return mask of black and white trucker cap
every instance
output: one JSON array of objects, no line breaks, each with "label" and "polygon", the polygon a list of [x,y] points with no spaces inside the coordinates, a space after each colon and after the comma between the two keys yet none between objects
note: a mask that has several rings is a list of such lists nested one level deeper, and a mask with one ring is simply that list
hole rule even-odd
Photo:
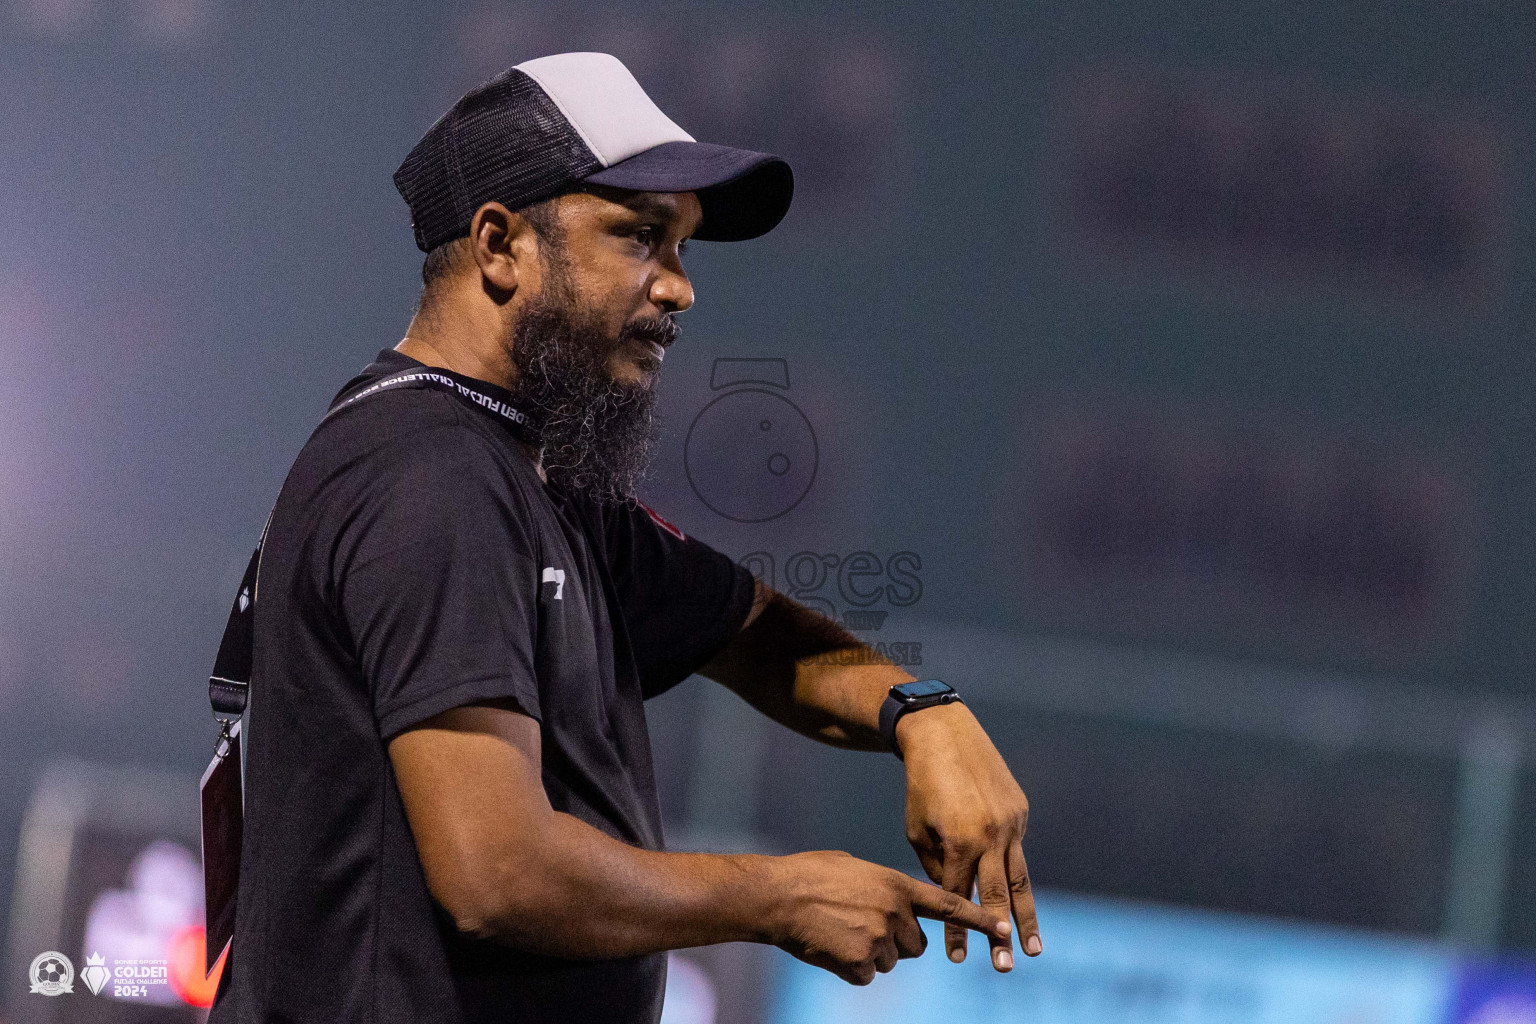
[{"label": "black and white trucker cap", "polygon": [[460,98],[425,134],[394,174],[394,183],[410,208],[417,246],[424,252],[467,234],[474,211],[485,202],[498,201],[514,210],[561,193],[582,182],[642,191],[697,193],[704,217],[695,239],[727,241],[755,238],[773,228],[789,210],[794,180],[787,162],[776,156],[696,141],[659,110],[618,58],[603,53],[566,53],[539,58],[517,65]]}]

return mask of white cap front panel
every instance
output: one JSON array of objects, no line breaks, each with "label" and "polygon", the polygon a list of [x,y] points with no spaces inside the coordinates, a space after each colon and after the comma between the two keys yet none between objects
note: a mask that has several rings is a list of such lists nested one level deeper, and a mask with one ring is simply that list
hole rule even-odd
[{"label": "white cap front panel", "polygon": [[665,142],[696,141],[658,109],[628,70],[615,56],[599,53],[581,52],[553,55],[531,60],[515,66],[535,81],[554,102],[605,168]]}]

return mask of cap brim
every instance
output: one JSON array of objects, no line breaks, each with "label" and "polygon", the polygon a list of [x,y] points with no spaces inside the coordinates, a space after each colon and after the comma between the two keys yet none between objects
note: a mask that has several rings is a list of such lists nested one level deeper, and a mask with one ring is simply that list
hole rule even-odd
[{"label": "cap brim", "polygon": [[693,238],[710,241],[736,241],[759,237],[774,228],[787,213],[793,195],[793,175],[787,162],[777,156],[706,143],[679,141],[664,143],[585,177],[584,181],[629,190],[663,192],[696,192],[703,210],[703,220]]}]

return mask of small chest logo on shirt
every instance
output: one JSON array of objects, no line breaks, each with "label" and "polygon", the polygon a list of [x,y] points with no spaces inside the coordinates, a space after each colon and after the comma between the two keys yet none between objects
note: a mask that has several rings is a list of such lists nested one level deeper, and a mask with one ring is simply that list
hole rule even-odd
[{"label": "small chest logo on shirt", "polygon": [[637,502],[655,524],[681,541],[686,540],[684,532],[664,518],[658,513],[643,502]]},{"label": "small chest logo on shirt", "polygon": [[565,578],[565,570],[553,567],[544,567],[542,571],[541,584],[553,582],[557,586],[552,599],[561,600]]}]

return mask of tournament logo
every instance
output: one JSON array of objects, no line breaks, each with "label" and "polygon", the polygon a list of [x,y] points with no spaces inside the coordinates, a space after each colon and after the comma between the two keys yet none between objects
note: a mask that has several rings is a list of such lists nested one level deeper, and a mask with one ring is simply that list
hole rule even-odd
[{"label": "tournament logo", "polygon": [[74,968],[69,958],[58,951],[48,951],[38,955],[32,962],[29,974],[31,984],[30,993],[47,996],[54,996],[73,992]]},{"label": "tournament logo", "polygon": [[103,987],[112,975],[105,965],[105,958],[99,953],[87,955],[86,966],[81,973],[81,979],[94,995],[99,995]]}]

